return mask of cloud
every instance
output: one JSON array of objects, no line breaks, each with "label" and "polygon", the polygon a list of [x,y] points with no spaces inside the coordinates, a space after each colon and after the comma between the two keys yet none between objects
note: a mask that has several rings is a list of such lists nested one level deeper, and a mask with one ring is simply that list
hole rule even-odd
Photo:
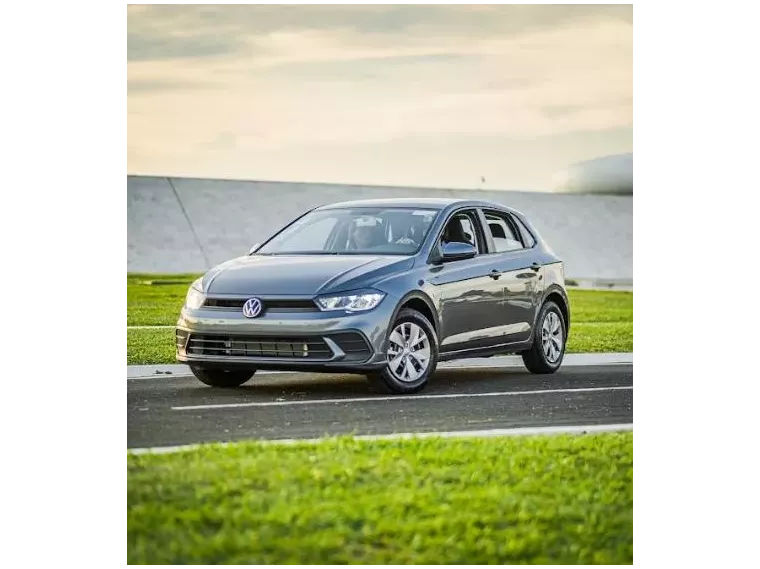
[{"label": "cloud", "polygon": [[[612,21],[590,27],[578,24],[504,38],[485,38],[460,46],[443,37],[429,38],[424,45],[398,42],[375,46],[354,32],[277,32],[260,41],[260,52],[268,55],[246,58],[226,58],[211,66],[202,60],[179,67],[145,66],[141,78],[136,66],[130,81],[143,81],[158,88],[162,81],[199,82],[218,87],[204,102],[204,117],[194,116],[195,127],[234,131],[244,129],[239,140],[247,140],[254,149],[291,144],[388,140],[402,136],[432,135],[446,133],[497,134],[515,137],[548,135],[575,130],[629,127],[632,121],[632,51],[629,25]],[[155,103],[175,107],[165,120],[185,120],[175,112],[185,107],[184,98],[173,92],[162,97],[160,93],[151,93]],[[255,125],[260,135],[246,138],[245,129]]]},{"label": "cloud", "polygon": [[632,128],[632,8],[628,6],[182,6],[129,6],[128,123],[130,142],[155,161],[219,157],[225,152],[256,154],[331,146],[393,144],[399,141],[497,137],[521,140]]},{"label": "cloud", "polygon": [[540,29],[549,29],[579,21],[598,20],[617,21],[632,24],[632,7],[623,5],[562,5],[550,6],[528,5],[474,6],[430,5],[332,6],[170,5],[154,6],[134,5],[128,7],[128,59],[141,61],[210,56],[246,52],[250,46],[270,37],[298,34],[305,31],[354,34],[360,36],[366,44],[384,45],[396,34],[402,41],[425,44],[429,38],[438,36],[472,40],[488,37],[509,37]]},{"label": "cloud", "polygon": [[128,23],[130,28],[143,24],[153,27],[180,30],[205,28],[210,31],[232,31],[236,29],[244,33],[258,34],[271,32],[310,29],[349,29],[365,33],[406,32],[423,26],[451,30],[491,30],[523,32],[538,27],[552,27],[585,18],[616,19],[632,24],[632,5],[492,5],[480,6],[458,5],[214,5],[132,5],[128,7]]},{"label": "cloud", "polygon": [[155,79],[139,80],[141,79],[134,79],[130,81],[128,79],[128,94],[136,94],[195,89],[211,86],[208,82],[198,82]]},{"label": "cloud", "polygon": [[191,59],[233,53],[245,43],[245,38],[239,34],[221,34],[219,29],[212,26],[204,25],[199,18],[203,12],[195,7],[189,10],[182,6],[133,6],[128,6],[128,36],[127,40],[128,54],[128,61],[156,61],[182,59]]}]

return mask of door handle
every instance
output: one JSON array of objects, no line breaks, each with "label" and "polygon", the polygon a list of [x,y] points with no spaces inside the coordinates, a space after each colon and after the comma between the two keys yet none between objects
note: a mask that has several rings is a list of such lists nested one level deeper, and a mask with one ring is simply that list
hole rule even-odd
[{"label": "door handle", "polygon": [[496,269],[493,269],[489,274],[490,277],[496,280],[498,280],[502,273]]},{"label": "door handle", "polygon": [[530,268],[535,271],[538,271],[541,267],[541,265],[537,262],[535,262],[531,264]]}]

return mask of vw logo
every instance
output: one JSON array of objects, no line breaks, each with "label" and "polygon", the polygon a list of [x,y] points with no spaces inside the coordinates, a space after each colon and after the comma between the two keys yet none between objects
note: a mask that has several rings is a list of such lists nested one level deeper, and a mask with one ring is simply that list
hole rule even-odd
[{"label": "vw logo", "polygon": [[263,305],[261,300],[257,298],[250,298],[244,303],[243,308],[243,313],[245,317],[250,318],[254,318],[260,315],[262,311]]}]

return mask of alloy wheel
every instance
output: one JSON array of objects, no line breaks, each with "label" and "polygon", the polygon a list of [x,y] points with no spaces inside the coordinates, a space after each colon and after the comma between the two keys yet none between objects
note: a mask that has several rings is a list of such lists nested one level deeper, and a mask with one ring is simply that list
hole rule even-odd
[{"label": "alloy wheel", "polygon": [[430,340],[422,327],[412,322],[402,322],[395,327],[389,338],[388,355],[388,369],[395,378],[406,383],[414,382],[424,375],[429,365],[430,359]]},{"label": "alloy wheel", "polygon": [[542,347],[544,355],[549,363],[553,364],[558,361],[562,352],[564,340],[562,326],[558,315],[553,311],[547,313],[543,322],[541,335],[542,339]]}]

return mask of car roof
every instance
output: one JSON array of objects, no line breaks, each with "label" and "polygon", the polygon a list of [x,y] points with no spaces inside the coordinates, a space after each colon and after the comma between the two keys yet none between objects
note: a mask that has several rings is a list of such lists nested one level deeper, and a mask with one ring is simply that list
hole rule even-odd
[{"label": "car roof", "polygon": [[323,205],[315,209],[322,210],[337,209],[357,207],[410,207],[417,208],[444,209],[450,206],[477,207],[494,208],[519,213],[515,210],[502,204],[485,200],[474,200],[458,198],[396,198],[374,199],[355,200]]}]

